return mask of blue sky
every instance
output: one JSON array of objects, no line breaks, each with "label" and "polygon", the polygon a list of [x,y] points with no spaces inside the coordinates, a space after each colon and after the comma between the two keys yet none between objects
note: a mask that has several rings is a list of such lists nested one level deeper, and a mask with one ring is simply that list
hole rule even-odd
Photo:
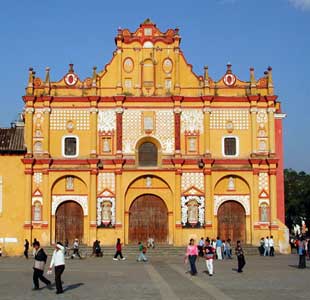
[{"label": "blue sky", "polygon": [[1,95],[0,126],[7,127],[23,107],[22,96],[27,83],[28,67],[33,66],[39,77],[44,77],[45,66],[51,67],[51,77],[53,81],[58,80],[67,72],[69,63],[74,63],[76,71],[82,79],[90,75],[94,64],[101,70],[111,58],[112,53],[115,48],[114,39],[118,27],[127,28],[134,31],[145,18],[150,17],[162,31],[179,26],[182,39],[181,47],[187,59],[193,66],[196,73],[203,74],[203,65],[208,65],[210,76],[217,80],[224,74],[227,62],[232,62],[234,72],[242,80],[249,80],[249,67],[254,66],[256,78],[260,77],[268,66],[272,66],[275,88],[287,117],[284,121],[285,166],[300,170],[310,171],[310,160],[308,156],[310,145],[309,131],[310,93],[310,0],[239,0],[153,1],[134,0],[130,1],[70,0],[49,0],[15,1],[11,0],[1,3],[0,20],[1,24],[0,29],[1,44],[0,51],[0,81]]}]

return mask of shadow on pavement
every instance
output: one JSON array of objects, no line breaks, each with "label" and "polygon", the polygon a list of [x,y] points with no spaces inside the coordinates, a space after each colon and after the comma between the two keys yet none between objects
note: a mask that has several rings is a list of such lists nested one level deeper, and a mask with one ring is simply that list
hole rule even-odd
[{"label": "shadow on pavement", "polygon": [[78,283],[70,285],[69,285],[64,288],[64,292],[75,289],[85,284],[83,283]]}]

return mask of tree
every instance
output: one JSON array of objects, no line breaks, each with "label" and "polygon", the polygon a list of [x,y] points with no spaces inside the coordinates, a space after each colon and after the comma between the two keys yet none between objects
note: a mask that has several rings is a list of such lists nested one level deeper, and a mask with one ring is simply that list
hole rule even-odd
[{"label": "tree", "polygon": [[285,169],[284,172],[285,197],[286,215],[286,225],[292,230],[292,225],[297,223],[300,224],[302,217],[306,222],[307,228],[309,228],[310,222],[310,174],[303,172],[297,172],[291,169]]}]

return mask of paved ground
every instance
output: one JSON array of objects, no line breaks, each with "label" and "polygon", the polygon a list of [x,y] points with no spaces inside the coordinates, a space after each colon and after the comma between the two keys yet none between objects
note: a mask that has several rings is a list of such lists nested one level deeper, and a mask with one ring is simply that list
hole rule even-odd
[{"label": "paved ground", "polygon": [[110,258],[89,258],[81,260],[68,260],[63,278],[64,282],[65,293],[61,295],[55,295],[55,287],[51,290],[43,287],[38,291],[32,291],[32,259],[26,260],[22,258],[0,258],[0,300],[21,299],[25,300],[32,299],[108,299],[114,300],[129,299],[133,300],[144,299],[167,299],[171,300],[182,299],[190,300],[209,299],[229,300],[234,299],[272,300],[276,299],[287,300],[310,299],[310,260],[307,269],[301,270],[295,267],[299,256],[291,255],[289,256],[264,257],[250,256],[246,258],[247,262],[244,273],[240,274],[235,271],[236,265],[236,259],[225,261],[215,261],[215,276],[209,277],[205,272],[205,264],[203,260],[198,261],[198,277],[192,277],[185,272],[187,268],[180,257],[151,257],[148,263],[136,263],[134,256],[125,261],[114,261]]}]

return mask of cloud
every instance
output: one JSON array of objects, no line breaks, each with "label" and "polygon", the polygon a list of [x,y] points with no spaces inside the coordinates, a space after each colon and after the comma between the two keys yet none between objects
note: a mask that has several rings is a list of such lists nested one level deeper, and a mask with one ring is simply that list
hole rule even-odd
[{"label": "cloud", "polygon": [[289,4],[290,3],[295,7],[298,9],[305,10],[310,10],[310,0],[289,0]]}]

